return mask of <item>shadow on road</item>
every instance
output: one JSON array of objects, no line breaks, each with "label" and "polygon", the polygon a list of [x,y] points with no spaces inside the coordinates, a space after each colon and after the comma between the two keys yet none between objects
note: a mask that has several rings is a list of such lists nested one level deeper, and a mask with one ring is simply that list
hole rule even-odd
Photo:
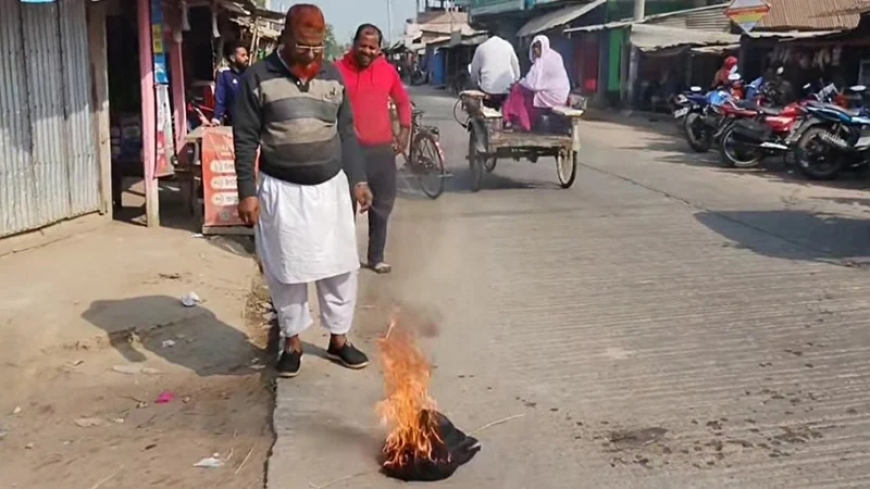
[{"label": "shadow on road", "polygon": [[249,366],[227,364],[227,358],[251,359],[263,353],[250,342],[247,335],[217,318],[211,311],[201,305],[186,309],[177,298],[165,296],[147,296],[120,300],[103,300],[93,302],[82,315],[84,319],[107,333],[111,345],[130,363],[142,363],[148,359],[139,349],[143,349],[169,362],[189,369],[202,377],[218,375],[246,375],[254,372]]},{"label": "shadow on road", "polygon": [[703,225],[734,243],[738,247],[766,256],[791,260],[831,262],[833,260],[843,263],[867,260],[870,256],[870,221],[837,215],[797,210],[773,211],[699,212],[694,217]]},{"label": "shadow on road", "polygon": [[[517,190],[540,189],[556,189],[560,188],[557,183],[544,181],[525,181],[517,180],[498,174],[498,168],[493,173],[485,174],[483,178],[482,191],[493,190]],[[398,183],[398,193],[401,198],[408,200],[431,200],[423,192],[417,179],[410,171],[401,171]],[[471,183],[472,177],[469,169],[461,169],[457,170],[454,166],[444,185],[444,193],[463,194],[473,193],[471,189]],[[532,164],[527,162],[521,162],[518,164]],[[555,168],[552,175],[555,181]]]}]

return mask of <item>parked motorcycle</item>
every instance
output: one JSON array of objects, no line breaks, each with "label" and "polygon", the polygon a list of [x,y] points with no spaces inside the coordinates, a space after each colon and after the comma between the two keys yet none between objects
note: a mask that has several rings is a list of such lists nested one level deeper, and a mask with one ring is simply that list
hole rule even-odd
[{"label": "parked motorcycle", "polygon": [[[807,107],[809,119],[804,126],[795,148],[795,157],[798,167],[804,175],[813,180],[828,180],[833,179],[846,169],[866,168],[870,159],[870,110],[865,107],[857,109],[848,109],[832,104],[815,104]],[[864,99],[867,89],[863,86],[854,86],[848,90]]]},{"label": "parked motorcycle", "polygon": [[733,99],[739,98],[741,91],[737,85],[742,78],[737,72],[729,76],[731,87],[723,87],[709,92],[702,96],[700,87],[692,87],[690,91],[677,97],[676,102],[681,107],[674,112],[674,117],[678,119],[682,117],[683,129],[690,146],[697,152],[701,153],[706,152],[712,147],[716,140],[714,136],[719,130],[723,120],[722,105]]},{"label": "parked motorcycle", "polygon": [[680,122],[689,144],[694,151],[701,153],[708,151],[712,144],[708,137],[703,124],[699,123],[699,118],[703,117],[708,106],[706,95],[701,93],[701,87],[694,86],[687,92],[676,97],[675,104],[680,107],[675,110],[673,115],[675,119],[682,119]]},{"label": "parked motorcycle", "polygon": [[[725,130],[720,141],[720,153],[723,163],[727,166],[745,169],[758,166],[765,157],[773,155],[785,155],[791,151],[796,141],[795,134],[805,117],[809,106],[816,104],[830,96],[825,89],[818,93],[808,93],[804,100],[790,104],[782,108],[773,108],[751,103],[735,110],[739,115]],[[808,83],[804,88],[805,92],[811,92],[811,87]],[[760,99],[766,98],[762,91]]]}]

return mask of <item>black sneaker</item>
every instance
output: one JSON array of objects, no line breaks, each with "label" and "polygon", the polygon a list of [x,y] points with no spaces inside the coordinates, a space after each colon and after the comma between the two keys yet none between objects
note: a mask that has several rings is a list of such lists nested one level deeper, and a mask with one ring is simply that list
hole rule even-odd
[{"label": "black sneaker", "polygon": [[331,345],[327,351],[327,357],[332,360],[348,368],[355,369],[361,369],[365,367],[369,364],[369,359],[364,353],[355,347],[350,342],[346,342],[341,348],[337,348]]},{"label": "black sneaker", "polygon": [[277,363],[276,368],[279,377],[286,378],[292,378],[298,375],[301,365],[302,352],[292,351],[288,351],[284,350],[281,354]]}]

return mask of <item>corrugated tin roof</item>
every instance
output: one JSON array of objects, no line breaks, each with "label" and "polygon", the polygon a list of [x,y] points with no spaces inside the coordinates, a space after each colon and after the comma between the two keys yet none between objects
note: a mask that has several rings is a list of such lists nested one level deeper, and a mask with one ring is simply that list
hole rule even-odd
[{"label": "corrugated tin roof", "polygon": [[630,42],[641,51],[652,51],[679,46],[697,46],[726,45],[739,43],[740,36],[722,32],[706,31],[645,24],[635,24],[631,26]]},{"label": "corrugated tin roof", "polygon": [[[642,21],[636,21],[630,18],[598,25],[565,29],[564,33],[581,32],[593,32],[599,30],[612,29],[640,23],[661,25],[666,24],[676,26],[683,24],[687,27],[694,30],[702,27],[694,24],[704,24],[704,19],[708,18],[711,14],[715,15],[721,13],[723,20],[725,26],[730,26],[730,22],[724,14],[727,5],[722,4],[718,5],[701,7],[646,16]],[[719,30],[720,26],[716,23],[711,23],[712,30]]]},{"label": "corrugated tin roof", "polygon": [[[483,43],[488,39],[488,35],[477,35],[473,36],[463,36],[459,44],[463,46],[476,46]],[[427,46],[432,46],[437,48],[444,47],[448,47],[451,43],[451,39],[449,36],[444,38],[438,39],[428,43]]]},{"label": "corrugated tin roof", "polygon": [[770,11],[759,23],[756,29],[784,30],[850,30],[857,27],[861,16],[857,11],[868,5],[867,0],[766,0],[771,7]]},{"label": "corrugated tin roof", "polygon": [[585,26],[567,29],[564,31],[565,33],[586,32],[594,32],[604,30],[608,30],[618,28],[627,27],[637,22],[629,20],[627,21],[621,21],[611,22],[604,24],[600,24],[588,26]]},{"label": "corrugated tin roof", "polygon": [[518,31],[517,37],[529,37],[569,23],[583,16],[599,6],[605,4],[608,0],[595,0],[590,3],[571,5],[557,10],[551,11],[530,20]]},{"label": "corrugated tin roof", "polygon": [[481,34],[486,31],[479,31],[474,29],[466,23],[457,23],[455,24],[428,24],[420,26],[421,33],[433,34],[448,35],[456,31],[461,32],[461,35],[466,36]]}]

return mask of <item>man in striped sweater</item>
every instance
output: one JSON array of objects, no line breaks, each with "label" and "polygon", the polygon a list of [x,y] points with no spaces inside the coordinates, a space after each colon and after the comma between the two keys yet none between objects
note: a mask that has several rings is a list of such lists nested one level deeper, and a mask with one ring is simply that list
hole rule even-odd
[{"label": "man in striped sweater", "polygon": [[[330,358],[347,367],[358,369],[368,365],[368,357],[346,340],[353,321],[359,267],[352,194],[362,212],[368,210],[372,201],[344,83],[337,69],[323,60],[326,24],[320,8],[309,4],[296,4],[288,11],[280,49],[246,71],[233,111],[233,126],[239,198],[239,215],[245,223],[255,227],[257,248],[281,328],[284,345],[277,367],[280,376],[293,377],[299,373],[303,344],[298,336],[313,323],[309,312],[308,283],[316,283],[322,323],[331,335],[327,353]],[[254,168],[259,150],[259,190]]]}]

